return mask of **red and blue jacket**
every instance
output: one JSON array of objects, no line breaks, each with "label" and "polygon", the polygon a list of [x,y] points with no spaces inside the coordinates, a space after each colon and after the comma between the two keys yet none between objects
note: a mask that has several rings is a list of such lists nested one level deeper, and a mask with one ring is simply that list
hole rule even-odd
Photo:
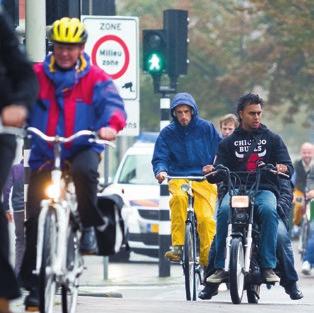
[{"label": "red and blue jacket", "polygon": [[[37,76],[39,84],[39,93],[36,102],[32,108],[29,119],[29,125],[38,128],[49,136],[59,135],[60,136],[68,137],[80,130],[86,129],[96,131],[103,127],[109,126],[119,131],[125,126],[126,116],[123,101],[116,89],[111,78],[99,68],[90,64],[90,60],[87,54],[83,53],[76,67],[69,70],[61,70],[56,66],[53,54],[48,55],[43,63],[35,64],[34,69]],[[53,159],[53,149],[51,145],[34,135],[32,139],[32,143],[29,164],[32,169],[36,169],[48,161]],[[92,149],[99,153],[103,150],[103,146],[98,144],[88,142],[88,139],[83,136],[70,143],[65,145],[62,150],[62,160],[70,158],[79,151],[85,149]]]}]

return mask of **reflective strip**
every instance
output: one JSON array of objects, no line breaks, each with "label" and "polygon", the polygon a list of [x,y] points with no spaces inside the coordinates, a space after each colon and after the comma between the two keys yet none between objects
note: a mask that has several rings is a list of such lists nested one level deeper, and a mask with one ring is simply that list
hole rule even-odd
[{"label": "reflective strip", "polygon": [[159,235],[169,235],[170,237],[171,232],[170,221],[159,221]]},{"label": "reflective strip", "polygon": [[170,109],[170,98],[161,98],[160,101],[160,109]]}]

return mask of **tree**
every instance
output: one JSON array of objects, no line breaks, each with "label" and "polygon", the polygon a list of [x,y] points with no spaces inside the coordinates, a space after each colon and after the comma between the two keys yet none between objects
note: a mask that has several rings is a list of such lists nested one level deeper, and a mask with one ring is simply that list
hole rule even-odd
[{"label": "tree", "polygon": [[[187,75],[179,79],[178,91],[185,90],[191,92],[199,104],[201,115],[211,119],[233,110],[233,105],[239,96],[245,92],[258,90],[270,105],[273,112],[284,111],[285,122],[292,121],[295,114],[300,111],[313,111],[314,87],[313,81],[314,67],[314,13],[312,0],[281,0],[273,1],[261,0],[239,1],[225,0],[215,1],[201,0],[195,1],[191,0],[179,1],[158,0],[152,1],[139,0],[135,1],[123,1],[119,8],[122,14],[140,16],[141,28],[162,28],[162,11],[169,8],[184,9],[189,11],[189,55],[190,63]],[[142,113],[145,117],[144,128],[158,130],[159,112],[158,96],[152,94],[152,84],[149,77],[142,75],[141,105]]]}]

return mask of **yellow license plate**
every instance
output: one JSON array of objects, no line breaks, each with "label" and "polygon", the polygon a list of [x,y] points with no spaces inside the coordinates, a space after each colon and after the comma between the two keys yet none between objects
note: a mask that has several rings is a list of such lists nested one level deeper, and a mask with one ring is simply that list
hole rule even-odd
[{"label": "yellow license plate", "polygon": [[159,231],[159,224],[151,224],[151,232],[154,233],[158,233]]}]

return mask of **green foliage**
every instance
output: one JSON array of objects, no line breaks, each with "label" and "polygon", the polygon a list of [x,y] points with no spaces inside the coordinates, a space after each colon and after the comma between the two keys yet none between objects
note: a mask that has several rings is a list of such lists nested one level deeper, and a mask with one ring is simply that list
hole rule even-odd
[{"label": "green foliage", "polygon": [[[178,91],[187,91],[194,95],[200,108],[201,115],[206,118],[213,119],[228,112],[233,111],[233,105],[241,94],[251,91],[261,93],[266,100],[266,110],[273,114],[284,112],[279,123],[293,122],[293,118],[299,111],[306,112],[314,112],[314,83],[314,11],[313,0],[252,0],[248,1],[238,0],[200,0],[196,1],[190,0],[173,1],[163,0],[148,1],[144,0],[121,0],[118,7],[119,14],[139,16],[142,29],[162,28],[163,10],[172,8],[189,10],[189,58],[190,62],[187,75],[178,79]],[[141,80],[141,121],[143,128],[151,130],[159,130],[159,94],[153,94],[152,80],[149,76],[143,74]],[[305,127],[313,126],[313,121],[307,122],[308,115],[303,113]]]}]

